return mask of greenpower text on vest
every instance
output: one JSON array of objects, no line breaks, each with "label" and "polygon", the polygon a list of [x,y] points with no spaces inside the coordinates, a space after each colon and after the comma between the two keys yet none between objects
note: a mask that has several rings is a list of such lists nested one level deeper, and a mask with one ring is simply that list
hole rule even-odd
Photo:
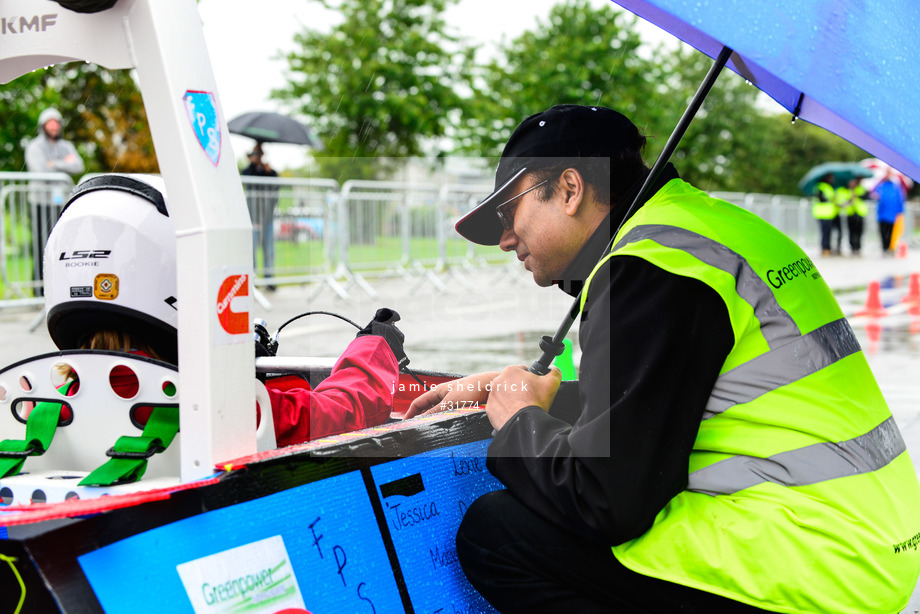
[{"label": "greenpower text on vest", "polygon": [[804,257],[786,265],[778,269],[770,269],[766,274],[767,279],[771,286],[778,289],[782,287],[785,283],[792,281],[800,276],[805,276],[814,271],[812,278],[817,278],[820,276],[810,258]]}]

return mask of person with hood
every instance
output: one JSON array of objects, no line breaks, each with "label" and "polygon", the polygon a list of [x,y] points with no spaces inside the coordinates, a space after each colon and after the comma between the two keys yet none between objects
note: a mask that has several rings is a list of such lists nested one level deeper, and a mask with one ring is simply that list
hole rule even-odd
[{"label": "person with hood", "polygon": [[495,433],[487,452],[487,469],[507,487],[484,495],[468,505],[456,536],[457,558],[473,586],[502,613],[529,612],[899,612],[906,606],[920,574],[920,483],[897,426],[846,317],[812,261],[797,244],[755,214],[711,196],[682,180],[670,163],[653,178],[641,155],[646,139],[626,116],[601,106],[559,105],[524,119],[508,140],[496,169],[494,193],[457,222],[456,231],[472,242],[515,252],[536,283],[580,297],[571,310],[580,321],[581,360],[576,390],[561,388],[558,368],[539,376],[521,365],[474,375],[424,393],[409,406],[407,417],[464,403],[482,403]]},{"label": "person with hood", "polygon": [[[36,173],[61,172],[73,176],[81,175],[85,169],[84,164],[73,143],[63,137],[63,121],[60,112],[53,108],[47,108],[40,113],[38,123],[38,136],[28,143],[25,154],[27,172]],[[29,192],[32,210],[33,258],[33,280],[39,283],[36,289],[37,295],[42,293],[41,283],[43,279],[42,263],[45,244],[52,225],[57,218],[58,210],[63,203],[57,199],[49,183],[40,181],[31,183]]]}]

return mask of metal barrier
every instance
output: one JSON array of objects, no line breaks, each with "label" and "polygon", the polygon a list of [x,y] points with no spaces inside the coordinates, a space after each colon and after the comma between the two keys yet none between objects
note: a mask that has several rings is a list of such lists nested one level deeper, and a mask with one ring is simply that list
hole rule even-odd
[{"label": "metal barrier", "polygon": [[[343,183],[338,203],[338,264],[335,273],[327,278],[327,283],[340,294],[354,284],[375,299],[376,293],[367,281],[368,277],[400,276],[409,280],[425,275],[424,263],[437,261],[437,232],[435,226],[438,206],[438,190],[437,185],[375,181],[354,180]],[[332,281],[342,277],[348,284],[343,288],[336,288]]]},{"label": "metal barrier", "polygon": [[71,178],[63,173],[0,172],[0,202],[3,212],[0,222],[0,278],[0,306],[42,304],[42,258],[48,235],[74,185]]},{"label": "metal barrier", "polygon": [[[430,184],[375,181],[349,181],[341,185],[332,179],[243,176],[242,180],[253,225],[253,239],[257,289],[285,284],[316,284],[314,295],[329,287],[341,298],[349,298],[353,285],[376,299],[372,280],[399,277],[412,283],[410,293],[427,283],[442,292],[450,291],[450,282],[469,288],[464,273],[479,274],[485,266],[495,273],[495,281],[527,283],[515,258],[495,247],[471,244],[455,233],[453,225],[492,191],[491,184],[475,183]],[[41,305],[41,252],[52,222],[56,219],[74,183],[66,174],[0,172],[0,200],[4,210],[0,223],[0,308],[16,305]],[[807,249],[817,246],[818,230],[811,213],[811,199],[792,196],[725,192],[715,192],[711,195],[732,202],[764,218]],[[920,203],[913,201],[905,207],[905,237],[911,242],[919,242],[917,222],[920,215]],[[863,242],[874,247],[873,238],[878,236],[874,205],[870,200]],[[266,301],[257,291],[257,300]]]},{"label": "metal barrier", "polygon": [[[819,241],[818,225],[812,214],[812,199],[792,196],[729,192],[711,192],[712,196],[735,204],[751,211],[775,226],[800,245],[806,248],[817,248]],[[920,241],[920,237],[915,236],[918,232],[917,220],[920,215],[920,202],[908,201],[905,205],[904,216],[905,226],[903,235],[908,242]],[[868,212],[864,219],[863,245],[874,245],[873,240],[879,236],[876,212],[876,203],[867,200]]]},{"label": "metal barrier", "polygon": [[488,266],[502,265],[497,269],[497,276],[492,279],[493,283],[506,276],[513,282],[526,280],[526,276],[519,275],[522,267],[512,253],[506,253],[494,246],[483,246],[464,240],[453,228],[459,219],[475,207],[493,191],[492,184],[446,184],[441,191],[443,242],[442,246],[444,275],[450,275],[462,284],[466,283],[464,278],[458,274],[457,269],[471,273]]},{"label": "metal barrier", "polygon": [[332,271],[336,263],[337,228],[336,209],[340,188],[338,182],[328,179],[241,176],[253,227],[253,247],[257,285],[270,287],[282,283],[306,283],[320,280]]},{"label": "metal barrier", "polygon": [[712,192],[711,196],[733,203],[754,213],[782,231],[800,245],[809,247],[817,242],[817,226],[811,214],[811,199],[792,196],[730,192]]}]

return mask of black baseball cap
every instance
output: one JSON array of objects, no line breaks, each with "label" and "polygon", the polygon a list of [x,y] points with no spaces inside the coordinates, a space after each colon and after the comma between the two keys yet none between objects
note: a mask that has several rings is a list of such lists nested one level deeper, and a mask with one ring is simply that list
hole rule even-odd
[{"label": "black baseball cap", "polygon": [[567,104],[555,106],[527,118],[520,123],[506,144],[496,170],[493,193],[458,221],[455,226],[456,231],[469,241],[484,245],[498,245],[504,228],[495,212],[496,206],[514,194],[506,194],[508,188],[527,172],[558,165],[575,158],[603,157],[617,158],[626,150],[638,150],[644,141],[635,125],[623,114],[605,107]]}]

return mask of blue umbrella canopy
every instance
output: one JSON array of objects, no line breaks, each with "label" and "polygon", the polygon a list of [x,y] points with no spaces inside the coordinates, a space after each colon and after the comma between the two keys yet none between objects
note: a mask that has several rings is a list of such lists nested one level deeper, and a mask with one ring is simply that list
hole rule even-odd
[{"label": "blue umbrella canopy", "polygon": [[859,163],[853,162],[826,162],[813,167],[803,176],[797,185],[803,194],[810,195],[815,192],[815,186],[828,175],[832,176],[833,187],[839,187],[848,184],[850,180],[873,177],[873,172]]},{"label": "blue umbrella canopy", "polygon": [[920,3],[915,0],[774,0],[766,3],[747,0],[612,0],[619,5],[658,26],[713,58],[726,46],[734,51],[727,66],[759,88],[798,118],[814,123],[844,138],[881,159],[916,180],[920,180],[920,87],[914,73],[920,52]]}]

